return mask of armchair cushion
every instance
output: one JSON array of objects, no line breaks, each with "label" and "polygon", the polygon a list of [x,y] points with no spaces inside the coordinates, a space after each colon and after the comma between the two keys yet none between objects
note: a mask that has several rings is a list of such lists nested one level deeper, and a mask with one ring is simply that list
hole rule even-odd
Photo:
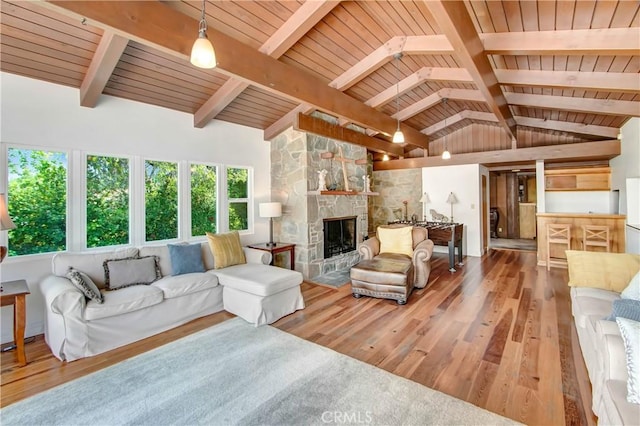
[{"label": "armchair cushion", "polygon": [[412,226],[407,227],[391,228],[378,227],[377,231],[377,235],[380,242],[380,253],[397,253],[404,254],[410,257],[413,257],[413,249]]}]

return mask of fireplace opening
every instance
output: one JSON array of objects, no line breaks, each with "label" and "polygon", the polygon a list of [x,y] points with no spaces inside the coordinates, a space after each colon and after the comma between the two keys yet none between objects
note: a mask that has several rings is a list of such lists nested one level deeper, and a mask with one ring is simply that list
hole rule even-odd
[{"label": "fireplace opening", "polygon": [[350,217],[332,218],[323,219],[324,225],[324,258],[326,259],[344,253],[350,252],[356,250],[356,220],[357,216],[348,216]]}]

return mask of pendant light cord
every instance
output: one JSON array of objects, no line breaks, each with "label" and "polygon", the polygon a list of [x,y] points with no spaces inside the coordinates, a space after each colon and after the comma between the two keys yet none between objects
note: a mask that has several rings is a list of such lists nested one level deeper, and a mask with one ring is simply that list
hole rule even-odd
[{"label": "pendant light cord", "polygon": [[396,99],[396,106],[397,126],[397,130],[399,131],[400,130],[399,109],[399,71],[398,62],[401,56],[400,55],[402,54],[396,54],[395,59],[396,59],[395,63],[396,79],[396,86],[397,90]]},{"label": "pendant light cord", "polygon": [[207,28],[206,20],[205,18],[205,14],[206,0],[203,0],[202,8],[201,19],[199,23],[199,32],[206,32]]}]

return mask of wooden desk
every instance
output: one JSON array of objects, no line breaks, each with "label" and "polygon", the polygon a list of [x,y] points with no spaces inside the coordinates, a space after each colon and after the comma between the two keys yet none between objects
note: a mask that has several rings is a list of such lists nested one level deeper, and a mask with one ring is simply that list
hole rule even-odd
[{"label": "wooden desk", "polygon": [[24,345],[25,320],[26,304],[26,295],[30,293],[27,284],[25,280],[16,280],[2,283],[2,292],[0,292],[1,306],[14,305],[13,331],[14,337],[14,343],[16,347],[18,362],[21,367],[27,364]]},{"label": "wooden desk", "polygon": [[247,247],[260,250],[269,252],[272,254],[271,265],[273,265],[275,260],[275,256],[277,253],[286,252],[288,251],[290,255],[290,269],[295,271],[295,244],[277,242],[275,246],[271,246],[266,243],[260,243],[248,245]]}]

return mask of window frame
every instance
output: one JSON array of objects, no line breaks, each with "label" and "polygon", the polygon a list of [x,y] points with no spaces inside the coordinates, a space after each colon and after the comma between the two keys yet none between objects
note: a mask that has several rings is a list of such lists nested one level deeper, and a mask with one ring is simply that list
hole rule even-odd
[{"label": "window frame", "polygon": [[[185,195],[185,208],[189,209],[185,216],[184,224],[186,232],[184,234],[189,240],[196,241],[201,241],[206,239],[206,235],[193,235],[192,232],[191,189],[191,165],[202,165],[216,168],[216,222],[216,232],[220,232],[222,224],[221,223],[221,213],[223,209],[222,196],[221,190],[222,182],[221,171],[225,169],[224,165],[215,162],[193,161],[187,161],[187,179]],[[226,179],[226,170],[225,172],[225,181]]]},{"label": "window frame", "polygon": [[[140,181],[141,191],[137,196],[141,204],[140,208],[142,219],[139,228],[139,243],[134,245],[146,246],[145,245],[151,246],[161,244],[174,243],[180,241],[183,234],[182,230],[183,216],[181,207],[183,204],[183,198],[181,182],[181,178],[184,172],[180,173],[185,166],[180,167],[186,161],[182,160],[168,160],[141,156],[139,160],[139,165],[141,172]],[[177,217],[176,238],[146,241],[146,162],[148,161],[171,163],[176,165],[176,176],[177,202],[176,211]]]},{"label": "window frame", "polygon": [[[250,234],[254,233],[254,208],[253,204],[254,178],[254,169],[250,166],[224,165],[224,225],[223,232],[230,232],[229,223],[230,204],[233,202],[247,202],[247,229],[238,231],[240,235]],[[247,169],[247,198],[230,198],[228,188],[228,169]]]}]

